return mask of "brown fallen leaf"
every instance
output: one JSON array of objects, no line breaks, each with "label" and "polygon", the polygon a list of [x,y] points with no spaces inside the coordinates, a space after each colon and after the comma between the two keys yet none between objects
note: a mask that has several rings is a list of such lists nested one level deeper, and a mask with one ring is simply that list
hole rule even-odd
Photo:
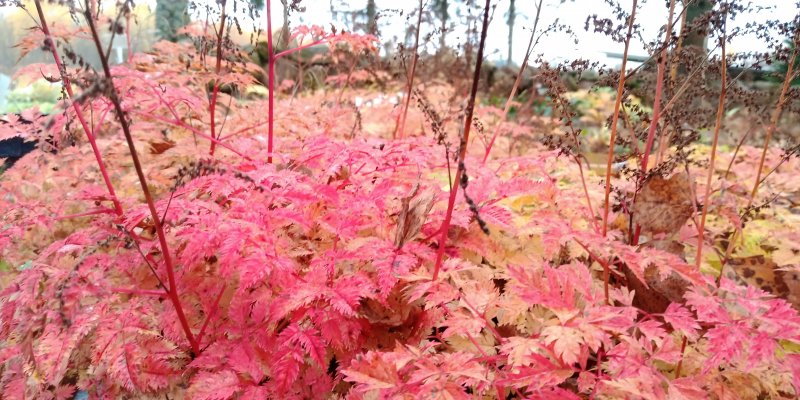
[{"label": "brown fallen leaf", "polygon": [[693,214],[693,203],[692,190],[687,173],[678,173],[667,179],[657,175],[649,179],[638,194],[633,208],[635,221],[641,228],[643,232],[654,234],[671,234],[677,232]]},{"label": "brown fallen leaf", "polygon": [[164,139],[166,140],[153,140],[149,141],[150,149],[150,154],[161,154],[170,149],[171,148],[175,147],[176,143],[173,141]]},{"label": "brown fallen leaf", "polygon": [[[691,283],[677,273],[672,271],[667,277],[661,277],[657,266],[651,265],[645,268],[644,274],[646,285],[639,280],[628,267],[623,265],[621,269],[626,276],[629,288],[635,291],[633,305],[649,313],[660,313],[665,311],[669,304],[673,302],[680,303],[684,301],[683,297]],[[653,241],[643,244],[642,247],[651,247],[673,253],[683,258],[684,246],[679,242],[667,240]]]},{"label": "brown fallen leaf", "polygon": [[414,239],[419,233],[432,207],[435,196],[434,192],[429,189],[417,195],[420,185],[416,184],[409,196],[402,198],[402,207],[398,217],[397,228],[394,243],[399,250],[405,243]]},{"label": "brown fallen leaf", "polygon": [[728,261],[725,267],[725,276],[744,285],[753,286],[786,300],[793,305],[796,309],[800,310],[800,271],[796,268],[779,268],[771,258],[763,255],[757,255],[748,257],[734,258]]}]

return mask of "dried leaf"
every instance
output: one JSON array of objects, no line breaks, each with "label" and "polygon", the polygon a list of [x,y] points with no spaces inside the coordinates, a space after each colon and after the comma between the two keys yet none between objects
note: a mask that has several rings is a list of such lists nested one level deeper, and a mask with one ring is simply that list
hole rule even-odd
[{"label": "dried leaf", "polygon": [[646,182],[638,195],[633,208],[636,222],[644,232],[655,234],[671,234],[676,232],[682,227],[693,212],[692,197],[692,191],[687,173],[679,173],[666,180],[659,176],[654,176]]},{"label": "dried leaf", "polygon": [[796,308],[800,309],[800,271],[789,268],[780,268],[771,258],[760,255],[750,257],[732,258],[726,265],[726,273],[727,277],[740,283],[758,288],[790,302]]},{"label": "dried leaf", "polygon": [[[675,271],[664,277],[660,275],[658,266],[651,264],[644,269],[645,286],[625,265],[622,269],[626,275],[630,288],[635,290],[634,305],[650,313],[661,313],[672,303],[681,303],[686,291],[692,284]],[[662,240],[647,242],[641,246],[667,251],[683,258],[683,245],[675,241]]]},{"label": "dried leaf", "polygon": [[149,140],[150,150],[150,154],[161,154],[170,149],[176,146],[175,142],[168,140]]},{"label": "dried leaf", "polygon": [[419,233],[432,207],[435,196],[433,190],[428,189],[417,195],[419,188],[419,184],[417,184],[412,191],[410,195],[402,199],[402,207],[398,216],[398,220],[394,243],[397,248],[401,248],[406,243],[414,239]]}]

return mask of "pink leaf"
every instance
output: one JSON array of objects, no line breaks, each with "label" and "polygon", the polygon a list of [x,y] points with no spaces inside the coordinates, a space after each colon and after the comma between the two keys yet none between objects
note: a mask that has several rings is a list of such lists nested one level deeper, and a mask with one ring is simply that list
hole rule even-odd
[{"label": "pink leaf", "polygon": [[189,393],[192,399],[197,400],[226,400],[232,398],[240,389],[239,380],[234,372],[226,370],[217,372],[200,372],[193,378],[189,388]]}]

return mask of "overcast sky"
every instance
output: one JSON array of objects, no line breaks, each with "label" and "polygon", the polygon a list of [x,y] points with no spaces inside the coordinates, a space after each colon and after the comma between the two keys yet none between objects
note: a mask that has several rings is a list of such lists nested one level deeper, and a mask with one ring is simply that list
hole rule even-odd
[{"label": "overcast sky", "polygon": [[[564,34],[547,34],[534,50],[535,54],[541,53],[549,60],[585,58],[612,66],[617,66],[621,60],[606,57],[605,52],[622,53],[623,46],[600,34],[585,32],[584,27],[587,16],[595,14],[601,17],[611,17],[611,10],[604,0],[545,0],[539,24],[540,29],[556,21],[571,27],[579,41],[576,45],[574,39]],[[402,15],[398,12],[388,13],[380,21],[381,40],[386,41],[396,37],[402,42],[406,27],[414,22],[407,19],[419,5],[416,0],[375,0],[379,11],[390,9],[402,11]],[[487,39],[487,58],[492,61],[502,61],[506,59],[508,30],[506,22],[509,0],[494,0],[496,6]],[[665,24],[667,15],[666,0],[639,0],[636,21],[643,27],[642,32],[645,41],[653,40],[661,27]],[[515,63],[521,62],[525,52],[536,12],[535,7],[536,0],[516,0],[518,18],[515,27],[513,54]],[[791,20],[798,12],[797,0],[752,0],[753,4],[771,8],[730,23],[730,27],[743,26],[749,22],[762,22],[769,19]],[[332,20],[331,9],[331,0],[304,0],[300,3],[307,10],[303,13],[294,13],[291,18],[291,24],[316,24],[328,27]],[[728,48],[728,52],[743,52],[763,49],[763,44],[754,37],[736,37]],[[367,0],[344,1],[333,0],[334,7],[339,9],[362,10],[366,8]],[[282,11],[281,1],[272,0],[273,14],[273,28],[278,29],[281,23]],[[643,43],[636,37],[631,46],[630,55],[647,56]],[[448,33],[448,44],[454,46],[464,40],[463,32]],[[144,4],[155,8],[155,0],[138,0],[135,4]],[[439,37],[432,37],[429,49],[434,50]],[[338,28],[348,28],[344,21],[333,21]],[[433,28],[427,23],[423,28],[423,37]],[[622,6],[630,6],[630,0],[621,0]],[[431,0],[425,0],[426,8],[430,8]],[[265,26],[264,18],[260,18],[258,24]],[[216,0],[205,0],[212,4],[216,4]],[[0,14],[10,11],[0,9]]]},{"label": "overcast sky", "polygon": [[[595,14],[601,17],[611,17],[611,8],[602,0],[568,0],[562,4],[562,0],[545,0],[539,23],[540,28],[547,26],[556,20],[571,27],[579,40],[577,46],[572,38],[564,34],[550,34],[539,43],[534,52],[543,54],[549,60],[587,58],[616,66],[620,60],[607,58],[605,52],[622,53],[623,46],[602,35],[584,31],[584,26],[587,16]],[[510,0],[501,0],[492,2],[497,5],[487,38],[488,59],[495,61],[506,60],[508,29],[505,18]],[[379,21],[383,40],[396,36],[402,40],[407,24],[406,17],[418,7],[418,2],[411,0],[375,0],[379,9],[403,9],[403,16],[392,15]],[[661,27],[665,25],[668,11],[665,0],[640,0],[636,20],[643,28],[644,40],[653,40]],[[519,63],[524,56],[536,12],[534,0],[516,0],[518,18],[515,27],[513,52],[515,62]],[[754,4],[771,8],[730,23],[730,27],[743,26],[749,22],[761,22],[770,19],[791,20],[799,11],[795,0],[754,0]],[[292,22],[327,25],[332,20],[329,0],[305,0],[300,3],[306,7],[306,12],[292,16]],[[732,52],[763,50],[763,44],[754,37],[735,38],[727,51]],[[648,55],[641,41],[635,40],[629,53],[633,55]],[[351,9],[366,9],[367,0],[341,2]],[[273,1],[273,24],[281,18],[282,7],[280,1]],[[455,33],[448,36],[448,43],[452,45],[464,35]],[[630,6],[631,1],[621,0],[622,5]],[[432,46],[438,42],[438,38],[434,38]],[[338,27],[344,25],[338,21]]]}]

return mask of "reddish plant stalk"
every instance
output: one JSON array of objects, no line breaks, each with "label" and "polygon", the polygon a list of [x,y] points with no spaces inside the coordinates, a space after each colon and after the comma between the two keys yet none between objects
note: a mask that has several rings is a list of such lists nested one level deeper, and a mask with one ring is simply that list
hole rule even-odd
[{"label": "reddish plant stalk", "polygon": [[358,55],[356,55],[348,71],[345,82],[342,86],[339,92],[337,99],[337,105],[340,105],[343,97],[344,93],[349,86],[350,81],[353,73],[358,63]]},{"label": "reddish plant stalk", "polygon": [[131,12],[134,10],[128,10],[128,13],[126,15],[126,27],[125,31],[126,35],[126,43],[128,52],[127,56],[127,60],[128,64],[131,64],[132,56],[133,55],[131,39],[130,25],[131,19]]},{"label": "reddish plant stalk", "polygon": [[114,293],[127,294],[144,296],[148,296],[163,297],[168,295],[168,293],[162,290],[151,290],[133,289],[117,287],[114,287],[109,290]]},{"label": "reddish plant stalk", "polygon": [[609,141],[609,150],[607,160],[607,164],[605,182],[605,200],[603,216],[602,233],[605,237],[607,233],[609,208],[610,204],[611,173],[614,154],[614,148],[617,132],[617,126],[624,88],[627,59],[637,5],[637,0],[632,0],[632,11],[628,21],[628,28],[625,40],[624,50],[617,92],[611,124],[611,133]]},{"label": "reddish plant stalk", "polygon": [[174,126],[183,128],[191,132],[196,135],[208,140],[226,149],[248,161],[253,160],[245,154],[238,151],[226,143],[212,137],[203,131],[193,127],[178,119],[170,119],[152,114],[143,113],[141,112],[133,111],[133,113],[139,114],[146,119],[151,119],[174,125]]},{"label": "reddish plant stalk", "polygon": [[[78,103],[73,101],[72,106],[92,148],[96,160],[102,177],[107,188],[109,195],[114,206],[114,210],[117,215],[123,215],[123,210],[110,180],[108,172],[97,144],[92,130],[89,126]],[[74,92],[69,78],[66,72],[66,68],[63,63],[53,40],[39,0],[35,0],[35,4],[42,29],[48,43],[56,65],[59,71],[63,85],[68,95],[70,100],[74,98]]]},{"label": "reddish plant stalk", "polygon": [[277,60],[281,58],[292,54],[296,52],[304,50],[324,43],[334,35],[330,34],[329,35],[306,44],[300,46],[285,50],[279,53],[275,54],[275,59]]},{"label": "reddish plant stalk", "polygon": [[483,55],[489,22],[489,13],[491,0],[486,0],[484,11],[483,25],[473,78],[472,87],[465,115],[463,131],[463,137],[460,144],[457,171],[454,179],[452,183],[449,197],[448,206],[444,220],[440,229],[440,236],[432,280],[437,280],[439,271],[441,267],[446,246],[447,237],[460,181],[464,173],[465,166],[464,166],[470,130],[474,112],[475,100],[477,93],[483,59]]},{"label": "reddish plant stalk", "polygon": [[[766,132],[765,140],[756,174],[756,178],[748,200],[746,208],[751,207],[754,201],[761,183],[761,176],[770,140],[776,129],[787,100],[787,94],[792,81],[795,76],[794,65],[797,59],[798,53],[798,45],[800,41],[800,27],[797,27],[793,38],[794,48],[789,58],[787,71],[785,75],[780,95]],[[737,242],[742,229],[737,229],[730,239],[722,262],[722,269],[731,255],[736,242]],[[717,281],[717,285],[721,284],[722,270],[721,268]]]},{"label": "reddish plant stalk", "polygon": [[[214,85],[209,106],[210,117],[211,135],[212,138],[218,138],[216,131],[216,107],[219,90],[219,75],[221,71],[222,53],[222,43],[226,19],[226,4],[227,0],[221,0],[221,18],[219,30],[217,33],[217,46],[215,72],[216,76],[214,81]],[[210,155],[213,156],[215,152],[216,142],[212,141],[210,147]]]},{"label": "reddish plant stalk", "polygon": [[267,38],[268,66],[268,158],[267,163],[272,163],[273,159],[274,141],[274,98],[275,76],[275,64],[280,58],[291,54],[323,43],[329,39],[329,36],[314,41],[305,45],[283,51],[277,54],[274,53],[271,23],[271,0],[266,0],[266,12],[268,36]]},{"label": "reddish plant stalk", "polygon": [[672,25],[672,21],[675,5],[675,0],[671,0],[670,4],[667,29],[663,45],[659,57],[659,63],[658,67],[652,121],[649,127],[646,145],[641,160],[641,170],[644,176],[648,169],[648,160],[652,149],[660,115],[661,98],[662,96],[668,45],[671,37]]},{"label": "reddish plant stalk", "polygon": [[404,135],[404,130],[412,92],[415,73],[418,57],[418,53],[419,37],[423,11],[423,0],[420,0],[419,4],[417,25],[416,26],[414,51],[410,71],[408,77],[403,110],[402,115],[397,123],[393,134],[393,138],[402,138]]},{"label": "reddish plant stalk", "polygon": [[114,105],[116,114],[127,142],[138,178],[156,230],[168,278],[168,296],[173,305],[181,326],[194,354],[199,355],[201,350],[190,328],[179,297],[175,276],[174,267],[169,250],[165,233],[151,194],[137,153],[128,122],[117,91],[113,84],[113,80],[108,61],[103,54],[101,42],[91,13],[87,4],[85,15],[94,42],[99,55],[105,77],[109,85],[108,96]]},{"label": "reddish plant stalk", "polygon": [[525,55],[514,83],[510,94],[505,103],[504,109],[500,119],[500,123],[494,130],[493,135],[486,149],[482,163],[486,163],[494,143],[500,131],[500,124],[506,120],[511,107],[512,102],[516,94],[522,79],[522,77],[527,67],[529,58],[533,49],[535,36],[540,18],[540,13],[542,6],[543,0],[539,0],[539,1],[536,7],[536,14],[533,27]]},{"label": "reddish plant stalk", "polygon": [[793,41],[794,48],[788,62],[788,66],[779,98],[767,129],[762,152],[756,174],[755,182],[748,201],[748,208],[752,205],[760,185],[760,180],[765,161],[767,151],[772,137],[776,129],[786,103],[787,99],[786,97],[790,86],[795,74],[794,69],[798,54],[798,48],[800,45],[800,27],[797,27]]},{"label": "reddish plant stalk", "polygon": [[751,126],[742,136],[738,141],[735,149],[723,176],[726,180],[730,173],[732,167],[735,162],[739,152],[744,143],[755,128],[755,124],[751,122]]},{"label": "reddish plant stalk", "polygon": [[603,267],[604,276],[604,289],[605,301],[607,305],[610,305],[609,288],[609,281],[611,273],[612,273],[610,263],[603,260],[598,256],[593,253],[586,244],[576,238],[576,243],[578,243],[587,253],[592,259]]},{"label": "reddish plant stalk", "polygon": [[211,311],[204,322],[197,336],[197,341],[202,342],[206,329],[212,318],[214,318],[219,308],[219,304],[223,294],[227,286],[223,284],[217,296],[216,297]]},{"label": "reddish plant stalk", "polygon": [[[671,134],[664,133],[659,137],[658,151],[656,154],[656,156],[654,164],[657,165],[661,163],[664,158],[665,151],[668,146],[671,139]],[[666,125],[665,128],[666,130]]]},{"label": "reddish plant stalk", "polygon": [[719,134],[720,133],[725,106],[725,100],[727,89],[727,62],[725,42],[726,43],[725,20],[723,20],[721,43],[721,89],[716,117],[712,146],[706,181],[703,203],[703,207],[698,228],[698,238],[695,265],[699,269],[701,265],[703,249],[704,235],[704,228],[708,211],[710,207],[709,201],[711,190],[713,176],[715,169],[716,153]]},{"label": "reddish plant stalk", "polygon": [[673,52],[673,56],[671,61],[670,76],[670,89],[674,88],[675,83],[678,71],[680,55],[681,55],[683,41],[684,37],[683,32],[686,26],[687,13],[685,8],[681,14],[681,34],[678,35],[678,39],[675,48]]},{"label": "reddish plant stalk", "polygon": [[676,367],[674,380],[675,379],[679,379],[681,375],[681,371],[687,343],[688,339],[685,335],[682,340],[681,349],[681,358],[680,358]]},{"label": "reddish plant stalk", "polygon": [[633,146],[634,154],[639,154],[638,138],[636,136],[635,128],[633,124],[630,120],[629,114],[623,108],[620,111],[623,119],[624,125],[626,125],[630,134],[632,146]]},{"label": "reddish plant stalk", "polygon": [[578,166],[579,171],[582,185],[586,199],[589,213],[590,213],[590,220],[595,230],[595,232],[599,232],[599,227],[597,223],[588,190],[580,158],[576,156],[574,159]]},{"label": "reddish plant stalk", "polygon": [[[474,337],[473,335],[467,332],[466,335],[468,339],[475,347],[479,353],[481,353],[482,358],[488,360],[492,358],[483,350],[483,349]],[[505,386],[499,384],[495,384],[495,389],[499,398],[504,398],[503,393],[505,393]],[[495,361],[490,363],[496,374],[501,375],[504,373],[497,366],[497,362]],[[452,317],[453,313],[446,304],[443,304],[445,314]],[[471,308],[473,312],[478,311]],[[502,342],[501,337],[497,339]],[[462,295],[462,300],[466,300],[463,297]],[[487,364],[490,362],[487,360]]]},{"label": "reddish plant stalk", "polygon": [[[642,180],[638,183],[641,185],[648,169],[648,163],[650,154],[652,150],[660,116],[661,99],[663,91],[665,70],[666,66],[667,48],[672,35],[672,19],[674,14],[675,0],[671,0],[670,3],[667,28],[662,48],[659,54],[659,62],[657,72],[656,85],[653,109],[652,121],[649,127],[647,140],[644,151],[641,157],[641,162]],[[635,232],[632,241],[632,245],[637,245],[641,230],[640,226],[636,224]]]},{"label": "reddish plant stalk", "polygon": [[81,213],[66,215],[60,216],[55,218],[56,221],[59,221],[68,219],[77,218],[95,215],[105,214],[109,214],[114,213],[114,210],[104,208],[102,209],[96,209],[89,211]]},{"label": "reddish plant stalk", "polygon": [[268,55],[268,141],[268,158],[267,162],[271,164],[273,159],[274,122],[274,104],[275,72],[275,65],[276,59],[273,47],[273,39],[271,19],[271,0],[266,0],[267,35]]}]

